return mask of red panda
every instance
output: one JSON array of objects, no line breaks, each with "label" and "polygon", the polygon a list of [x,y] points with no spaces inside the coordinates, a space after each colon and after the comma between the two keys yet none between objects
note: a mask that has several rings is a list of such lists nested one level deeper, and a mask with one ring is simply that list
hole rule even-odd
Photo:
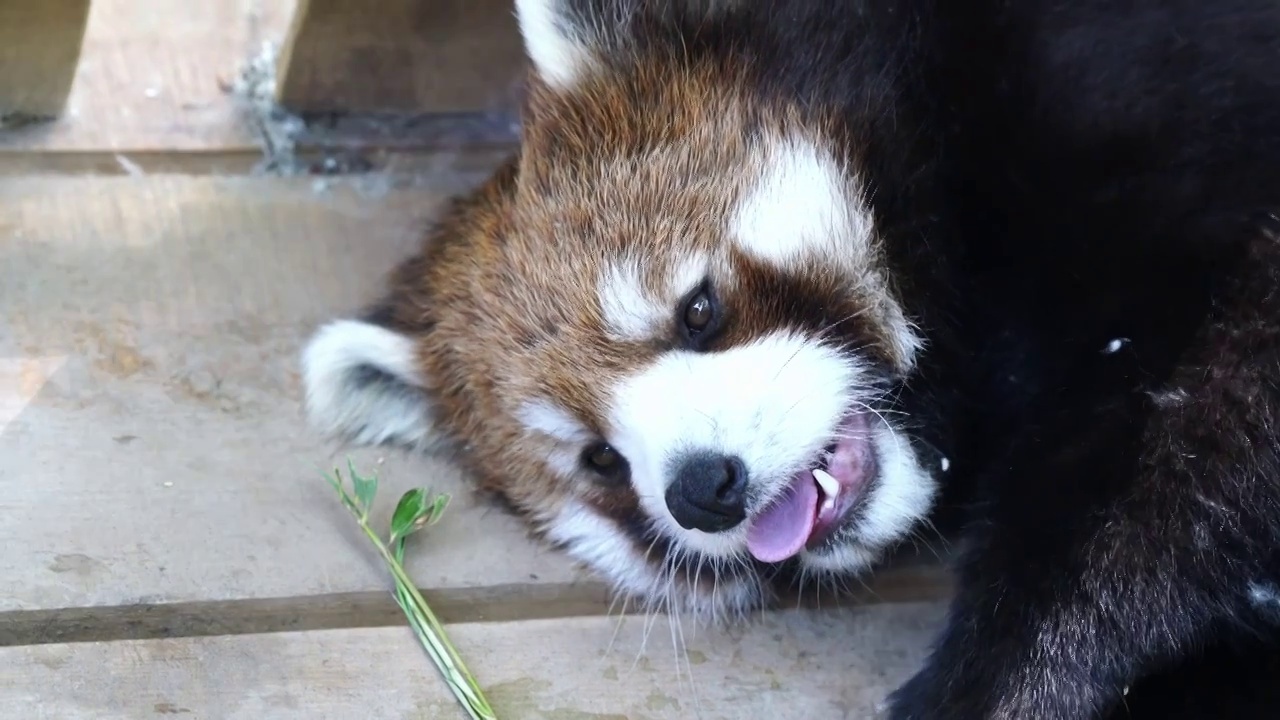
[{"label": "red panda", "polygon": [[677,612],[733,618],[766,602],[779,583],[839,580],[870,570],[889,552],[953,512],[965,540],[952,616],[925,668],[890,699],[891,718],[1092,718],[1137,701],[1121,691],[1187,657],[1227,626],[1268,627],[1280,614],[1280,421],[1280,350],[1256,338],[1280,338],[1277,244],[1262,216],[1280,202],[1280,5],[1230,0],[1211,8],[1182,0],[1148,0],[1124,9],[1093,0],[1077,3],[784,2],[756,3],[619,0],[515,0],[530,70],[518,152],[482,186],[455,201],[367,313],[320,327],[302,352],[308,416],[318,429],[356,442],[451,451],[483,488],[505,499],[540,534],[635,599]]}]

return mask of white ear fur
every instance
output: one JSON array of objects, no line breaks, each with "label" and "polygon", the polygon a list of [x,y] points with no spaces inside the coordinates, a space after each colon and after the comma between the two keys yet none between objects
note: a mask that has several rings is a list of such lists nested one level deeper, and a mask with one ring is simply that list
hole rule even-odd
[{"label": "white ear fur", "polygon": [[369,445],[389,444],[423,446],[427,444],[432,428],[429,404],[422,390],[423,382],[417,362],[415,345],[411,339],[392,330],[360,320],[337,320],[326,324],[313,334],[304,347],[301,358],[307,416],[311,424],[326,434]]},{"label": "white ear fur", "polygon": [[564,0],[515,0],[516,15],[527,54],[541,79],[551,87],[562,91],[569,90],[595,63],[587,29],[573,26],[572,21],[565,13]]}]

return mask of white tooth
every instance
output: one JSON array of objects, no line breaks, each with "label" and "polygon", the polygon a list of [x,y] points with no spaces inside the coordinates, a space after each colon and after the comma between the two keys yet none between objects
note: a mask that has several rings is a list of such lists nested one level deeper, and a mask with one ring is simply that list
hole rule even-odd
[{"label": "white tooth", "polygon": [[829,499],[834,498],[839,494],[840,490],[839,482],[824,469],[816,468],[811,471],[815,479]]},{"label": "white tooth", "polygon": [[821,506],[821,511],[829,511],[834,509],[835,505],[835,498],[828,496],[823,502]]}]

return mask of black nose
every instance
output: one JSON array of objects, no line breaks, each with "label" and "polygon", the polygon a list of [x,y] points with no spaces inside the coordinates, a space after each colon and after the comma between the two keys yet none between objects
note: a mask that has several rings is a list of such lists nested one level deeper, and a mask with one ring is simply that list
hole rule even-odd
[{"label": "black nose", "polygon": [[674,465],[674,479],[667,489],[665,496],[666,503],[674,518],[682,527],[712,533],[729,530],[745,519],[745,493],[748,477],[744,463],[738,457],[701,452],[682,456]]}]

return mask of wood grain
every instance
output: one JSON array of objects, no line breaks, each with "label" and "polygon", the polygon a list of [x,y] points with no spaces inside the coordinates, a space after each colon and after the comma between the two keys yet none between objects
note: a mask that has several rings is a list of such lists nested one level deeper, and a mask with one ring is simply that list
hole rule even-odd
[{"label": "wood grain", "polygon": [[11,115],[50,117],[58,115],[62,110],[74,79],[89,10],[89,0],[0,0],[0,117]]},{"label": "wood grain", "polygon": [[278,82],[279,100],[284,107],[297,112],[365,112],[448,113],[487,110],[508,106],[523,68],[523,53],[510,0],[383,0],[374,8],[360,0],[301,0],[280,60]]},{"label": "wood grain", "polygon": [[[650,626],[643,619],[581,618],[450,626],[449,634],[503,720],[673,720],[697,717],[701,720],[871,718],[880,699],[914,670],[944,615],[941,604],[913,604],[827,612],[799,611],[767,614],[748,627],[725,633],[683,626],[683,645],[663,617]],[[234,720],[264,718],[464,718],[407,627],[221,637],[0,648],[0,702],[13,717],[76,720],[169,716]]]}]

